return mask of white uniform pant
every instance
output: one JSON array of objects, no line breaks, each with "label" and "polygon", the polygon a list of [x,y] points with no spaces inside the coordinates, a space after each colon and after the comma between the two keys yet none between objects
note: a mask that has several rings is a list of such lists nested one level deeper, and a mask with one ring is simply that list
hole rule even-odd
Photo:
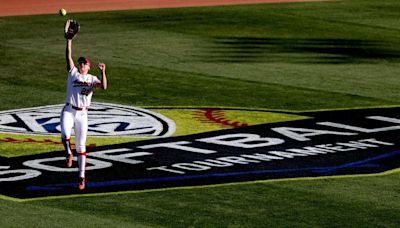
[{"label": "white uniform pant", "polygon": [[87,109],[82,110],[78,110],[74,109],[71,105],[65,105],[62,111],[60,120],[61,124],[61,137],[63,141],[70,143],[72,132],[72,128],[74,128],[75,136],[76,151],[78,156],[78,161],[79,177],[85,177],[86,161],[86,141],[88,129],[88,116]]},{"label": "white uniform pant", "polygon": [[77,153],[81,153],[86,152],[86,141],[88,129],[88,116],[87,109],[81,110],[76,110],[70,105],[66,105],[63,109],[61,115],[61,135],[62,139],[70,139],[72,132],[72,128],[74,128],[76,149]]}]

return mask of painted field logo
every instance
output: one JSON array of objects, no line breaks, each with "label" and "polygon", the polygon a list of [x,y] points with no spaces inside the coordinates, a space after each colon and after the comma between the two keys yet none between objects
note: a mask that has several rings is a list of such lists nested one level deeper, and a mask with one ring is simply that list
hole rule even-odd
[{"label": "painted field logo", "polygon": [[[378,108],[374,109],[295,113],[311,118],[285,122],[255,125],[246,127],[216,131],[184,136],[164,138],[91,148],[88,154],[87,179],[87,189],[84,193],[98,193],[213,184],[259,180],[267,180],[291,178],[383,173],[400,168],[400,108]],[[24,199],[30,198],[66,195],[81,193],[77,190],[76,177],[70,172],[77,172],[76,168],[65,168],[63,151],[45,154],[7,158],[0,157],[0,193],[7,196]]]},{"label": "painted field logo", "polygon": [[[124,136],[147,137],[167,137],[172,135],[175,130],[175,123],[171,120],[160,114],[147,110],[135,107],[93,102],[88,112],[89,116],[88,131],[88,136]],[[33,108],[13,110],[0,112],[0,132],[45,135],[60,135],[60,113],[63,105],[52,105]]]}]

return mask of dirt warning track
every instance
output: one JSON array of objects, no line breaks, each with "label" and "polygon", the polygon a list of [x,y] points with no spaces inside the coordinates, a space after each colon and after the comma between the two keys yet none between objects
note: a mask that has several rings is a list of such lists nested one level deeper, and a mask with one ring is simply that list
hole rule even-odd
[{"label": "dirt warning track", "polygon": [[0,16],[17,16],[28,15],[51,14],[56,14],[60,8],[65,8],[69,13],[82,12],[107,11],[114,10],[143,9],[170,8],[190,7],[207,6],[228,5],[247,4],[270,3],[301,2],[321,1],[319,0],[87,0],[83,1],[79,0],[65,0],[67,1],[55,0],[50,1],[48,0],[0,0]]}]

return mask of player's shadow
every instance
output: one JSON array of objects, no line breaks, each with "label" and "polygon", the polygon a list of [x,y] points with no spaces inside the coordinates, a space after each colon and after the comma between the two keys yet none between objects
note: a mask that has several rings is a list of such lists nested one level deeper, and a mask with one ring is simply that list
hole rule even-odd
[{"label": "player's shadow", "polygon": [[356,63],[371,62],[379,60],[394,62],[400,61],[400,50],[391,48],[391,44],[378,41],[374,41],[346,39],[299,39],[277,38],[230,37],[217,37],[213,39],[212,46],[207,47],[207,51],[202,53],[197,54],[193,56],[201,61],[210,62],[277,62],[300,63],[320,63],[335,64]]}]

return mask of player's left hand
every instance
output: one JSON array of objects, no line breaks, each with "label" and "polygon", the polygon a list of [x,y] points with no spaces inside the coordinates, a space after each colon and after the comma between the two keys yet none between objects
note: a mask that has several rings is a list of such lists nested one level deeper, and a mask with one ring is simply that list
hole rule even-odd
[{"label": "player's left hand", "polygon": [[98,68],[99,66],[100,71],[105,71],[106,67],[107,66],[103,63],[99,63]]},{"label": "player's left hand", "polygon": [[64,27],[64,35],[66,39],[71,40],[77,35],[80,30],[80,24],[79,22],[75,20],[70,20],[70,19],[66,21]]}]

